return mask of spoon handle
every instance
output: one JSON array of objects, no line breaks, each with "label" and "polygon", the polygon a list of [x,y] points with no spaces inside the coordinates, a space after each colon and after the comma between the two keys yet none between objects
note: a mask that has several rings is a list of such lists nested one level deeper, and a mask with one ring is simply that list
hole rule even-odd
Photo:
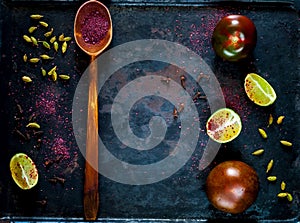
[{"label": "spoon handle", "polygon": [[93,62],[95,58],[93,55],[91,59],[92,62],[90,66],[89,75],[89,81],[88,104],[87,124],[86,153],[85,173],[84,190],[84,214],[86,220],[96,220],[99,207],[98,169],[98,103],[97,96],[98,98],[97,83],[97,63]]}]

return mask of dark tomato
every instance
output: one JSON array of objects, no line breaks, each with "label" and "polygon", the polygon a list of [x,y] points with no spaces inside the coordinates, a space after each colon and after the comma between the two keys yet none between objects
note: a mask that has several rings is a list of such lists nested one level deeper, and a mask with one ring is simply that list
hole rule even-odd
[{"label": "dark tomato", "polygon": [[252,53],[256,45],[257,37],[257,33],[256,28],[254,24],[248,17],[241,15],[230,15],[221,19],[216,26],[213,32],[212,39],[212,44],[213,48],[217,55],[228,61],[237,61],[245,58]]},{"label": "dark tomato", "polygon": [[259,186],[259,182],[257,174],[255,170],[251,167],[243,162],[239,161],[227,161],[220,164],[213,168],[208,177],[206,183],[206,189],[207,197],[214,207],[222,211],[234,214],[237,214],[242,212],[249,208],[256,199],[258,192]]}]

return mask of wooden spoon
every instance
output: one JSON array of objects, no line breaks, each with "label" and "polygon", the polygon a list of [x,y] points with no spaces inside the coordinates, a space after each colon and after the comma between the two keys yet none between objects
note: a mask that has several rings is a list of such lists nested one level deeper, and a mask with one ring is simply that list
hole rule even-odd
[{"label": "wooden spoon", "polygon": [[[89,83],[88,104],[87,125],[86,148],[86,156],[84,190],[84,197],[83,202],[85,220],[96,220],[99,207],[98,175],[98,106],[97,95],[98,97],[97,82],[97,63],[94,62],[90,64],[89,73]],[[95,0],[90,0],[81,5],[81,6],[78,10],[75,18],[74,27],[74,35],[77,45],[86,53],[91,56],[91,62],[93,62],[98,55],[106,49],[110,43],[112,38],[112,23],[110,13],[106,6]],[[103,39],[94,44],[85,42],[82,33],[82,28],[87,15],[95,11],[99,12],[108,21],[109,25],[108,31]]]}]

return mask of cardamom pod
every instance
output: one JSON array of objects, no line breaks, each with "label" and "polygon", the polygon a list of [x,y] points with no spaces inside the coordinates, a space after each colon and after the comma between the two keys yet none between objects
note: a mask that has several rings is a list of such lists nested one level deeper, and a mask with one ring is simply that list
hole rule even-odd
[{"label": "cardamom pod", "polygon": [[280,140],[280,143],[285,146],[291,147],[292,145],[292,143],[288,141],[284,140]]},{"label": "cardamom pod", "polygon": [[32,36],[30,37],[33,44],[33,45],[38,46],[38,42],[36,38]]},{"label": "cardamom pod", "polygon": [[268,176],[267,179],[268,181],[273,182],[277,180],[277,177],[275,176]]},{"label": "cardamom pod", "polygon": [[283,120],[285,117],[286,116],[279,116],[277,120],[277,124],[282,124]]},{"label": "cardamom pod", "polygon": [[272,168],[274,164],[274,160],[272,160],[274,159],[270,160],[267,166],[266,173],[270,172],[270,171]]},{"label": "cardamom pod", "polygon": [[22,79],[24,82],[28,83],[32,82],[32,79],[31,78],[27,76],[23,76]]},{"label": "cardamom pod", "polygon": [[52,34],[54,29],[52,27],[51,30],[45,33],[44,36],[46,37],[50,37]]},{"label": "cardamom pod", "polygon": [[293,202],[293,196],[289,193],[287,193],[287,200],[291,202],[292,200]]},{"label": "cardamom pod", "polygon": [[278,197],[282,198],[287,197],[287,193],[283,192],[279,193],[278,192],[277,197]]},{"label": "cardamom pod", "polygon": [[30,58],[29,61],[31,63],[37,63],[41,60],[38,58]]},{"label": "cardamom pod", "polygon": [[283,181],[282,180],[280,187],[282,191],[284,191],[286,187],[286,183]]},{"label": "cardamom pod", "polygon": [[50,49],[51,48],[49,43],[45,42],[47,41],[42,41],[43,46],[48,49]]},{"label": "cardamom pod", "polygon": [[48,27],[48,23],[47,23],[43,21],[39,21],[40,25],[42,25],[42,26],[47,28]]},{"label": "cardamom pod", "polygon": [[67,48],[67,42],[65,41],[62,45],[62,53],[64,54],[66,52]]},{"label": "cardamom pod", "polygon": [[257,150],[253,152],[252,151],[252,155],[256,155],[256,156],[260,155],[264,153],[264,149],[261,149]]},{"label": "cardamom pod", "polygon": [[273,123],[274,119],[271,113],[269,116],[268,123],[268,127]]},{"label": "cardamom pod", "polygon": [[29,16],[33,19],[37,19],[37,20],[42,18],[45,16],[38,14],[34,14]]},{"label": "cardamom pod", "polygon": [[54,82],[55,81],[57,80],[57,72],[55,71],[54,70],[51,76]]},{"label": "cardamom pod", "polygon": [[62,74],[58,76],[63,80],[69,80],[70,78],[70,76],[69,75],[65,75]]},{"label": "cardamom pod", "polygon": [[60,41],[64,41],[64,37],[65,39],[64,34],[63,32],[59,37],[58,40]]},{"label": "cardamom pod", "polygon": [[32,123],[28,123],[26,126],[26,127],[33,128],[38,128],[39,130],[40,126],[39,124],[35,122],[30,122]]},{"label": "cardamom pod", "polygon": [[23,35],[23,39],[27,42],[31,43],[32,41],[30,37],[26,35]]},{"label": "cardamom pod", "polygon": [[40,55],[41,58],[46,60],[53,59],[53,57],[51,57],[45,54]]},{"label": "cardamom pod", "polygon": [[64,37],[62,41],[66,41],[66,42],[71,40],[73,38],[69,37]]},{"label": "cardamom pod", "polygon": [[23,61],[26,62],[27,62],[28,56],[27,58],[27,54],[24,54],[23,57]]},{"label": "cardamom pod", "polygon": [[36,26],[31,26],[28,30],[29,33],[33,33],[37,28]]},{"label": "cardamom pod", "polygon": [[50,76],[54,73],[52,72],[56,72],[57,66],[54,66],[48,73],[49,77]]},{"label": "cardamom pod", "polygon": [[56,41],[56,36],[55,36],[51,37],[52,38],[48,41],[51,43],[55,43],[53,42]]},{"label": "cardamom pod", "polygon": [[258,130],[261,136],[265,139],[267,138],[267,133],[265,132],[266,131],[260,128]]},{"label": "cardamom pod", "polygon": [[55,41],[53,44],[53,47],[56,52],[58,51],[58,46],[59,48],[58,44],[59,43]]},{"label": "cardamom pod", "polygon": [[46,76],[47,73],[45,69],[43,68],[41,68],[41,70],[42,76]]}]

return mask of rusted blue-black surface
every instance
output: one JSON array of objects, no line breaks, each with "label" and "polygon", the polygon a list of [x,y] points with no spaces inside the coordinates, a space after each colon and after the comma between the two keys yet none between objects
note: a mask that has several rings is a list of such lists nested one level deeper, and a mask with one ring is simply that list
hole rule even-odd
[{"label": "rusted blue-black surface", "polygon": [[[219,81],[223,91],[227,106],[234,109],[241,115],[244,127],[240,136],[237,140],[222,146],[212,165],[203,171],[198,170],[198,163],[203,152],[200,145],[183,168],[169,178],[157,183],[143,186],[126,185],[114,182],[104,177],[100,177],[100,204],[99,217],[103,221],[122,219],[167,219],[208,220],[208,222],[223,222],[219,219],[253,222],[265,220],[288,220],[295,223],[299,212],[300,181],[299,136],[299,32],[299,19],[297,10],[285,4],[278,7],[261,4],[241,4],[203,7],[197,6],[129,6],[107,3],[113,19],[114,36],[110,48],[129,41],[152,38],[161,39],[179,43],[199,54],[212,69]],[[73,35],[73,20],[80,2],[48,5],[32,4],[28,6],[11,2],[2,2],[1,21],[1,36],[0,105],[1,142],[0,157],[0,215],[3,219],[27,217],[44,218],[71,218],[79,220],[83,216],[82,191],[84,168],[84,160],[76,144],[72,130],[71,109],[74,92],[81,75],[88,66],[90,59],[78,48],[73,39],[65,56],[57,56],[55,62],[62,71],[71,74],[70,82],[54,82],[40,76],[39,70],[24,64],[22,57],[25,52],[34,54],[35,50],[24,43],[22,36],[31,24],[28,15],[41,12],[58,33]],[[215,210],[209,203],[205,194],[205,179],[210,170],[215,164],[228,159],[237,159],[248,163],[256,169],[260,178],[260,191],[256,203],[245,212],[234,216]],[[234,13],[243,14],[251,18],[257,27],[258,35],[257,46],[252,57],[242,63],[228,63],[215,56],[210,44],[210,38],[215,24],[223,16]],[[173,71],[167,64],[146,61],[125,67],[113,77],[100,93],[99,107],[101,136],[106,144],[111,146],[111,151],[117,153],[119,144],[111,126],[109,111],[103,105],[111,102],[107,94],[116,95],[116,84],[125,84],[136,78],[152,74],[168,74]],[[26,152],[36,161],[40,174],[39,185],[30,191],[21,191],[11,179],[9,171],[9,160],[12,155],[21,151]],[[248,72],[256,72],[267,78],[277,92],[278,98],[274,106],[266,108],[257,107],[248,100],[242,88],[244,77]],[[137,103],[133,109],[131,126],[136,134],[142,137],[148,135],[147,122],[153,114],[164,113],[173,107],[166,101],[159,111],[155,105],[155,98],[147,98]],[[21,128],[32,113],[36,114],[43,127],[44,134],[38,137],[34,136],[28,141],[23,141],[14,132],[15,128]],[[117,154],[126,161],[143,164],[154,162],[164,157],[157,148],[152,155],[132,154],[129,158],[126,153]],[[265,127],[270,113],[276,116],[285,115],[283,126],[273,125],[267,128],[269,140],[262,140],[257,132],[257,127]],[[294,201],[290,203],[276,197],[281,179],[286,181],[288,190],[294,195]],[[266,182],[265,166],[270,159],[274,159],[275,165],[272,173],[277,175],[279,181],[274,184]],[[58,159],[52,148],[59,138],[68,149],[70,157]],[[202,121],[206,120],[210,115],[209,106],[205,100],[195,102]],[[178,140],[179,120],[170,122],[167,135],[172,142]],[[28,72],[34,76],[34,85],[25,87],[19,77]],[[189,78],[187,73],[187,89],[192,96],[194,92],[199,86]],[[282,148],[277,141],[282,138],[290,140],[294,145],[292,149]],[[262,147],[267,151],[262,157],[253,157],[251,151]],[[48,182],[54,175],[67,179],[64,184]],[[24,111],[20,115],[16,104],[21,104]],[[140,112],[145,115],[140,120],[135,114]],[[36,147],[38,138],[42,139],[41,147]],[[180,83],[180,78],[173,74],[174,80]],[[52,165],[47,165],[48,160],[53,161]],[[46,205],[41,205],[40,201],[46,201]],[[204,134],[202,140],[208,140]]]}]

